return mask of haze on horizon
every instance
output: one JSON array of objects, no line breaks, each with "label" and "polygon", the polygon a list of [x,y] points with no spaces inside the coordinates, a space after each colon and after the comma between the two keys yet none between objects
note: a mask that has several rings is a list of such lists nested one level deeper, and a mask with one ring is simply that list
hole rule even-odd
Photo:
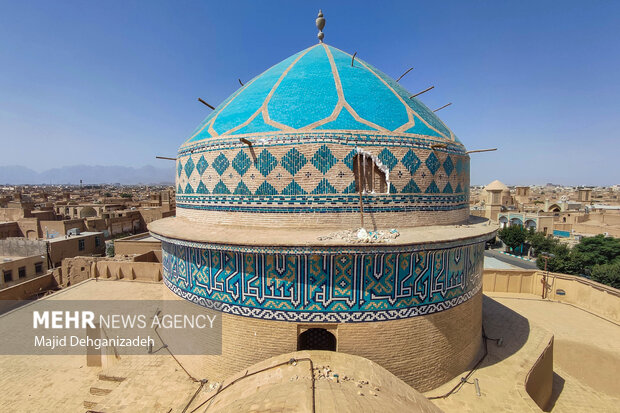
[{"label": "haze on horizon", "polygon": [[453,105],[437,113],[470,150],[497,147],[499,151],[472,155],[471,184],[485,184],[495,179],[511,184],[619,185],[618,138],[620,123],[620,41],[620,2],[534,1],[512,2],[396,2],[342,1],[337,3],[268,1],[196,2],[61,2],[4,2],[0,25],[0,167],[22,165],[38,172],[82,164],[169,168],[168,161],[155,161],[155,155],[175,156],[177,149],[211,110],[195,101],[200,96],[215,107],[239,87],[238,79],[246,82],[279,61],[316,42],[315,16],[320,7],[326,16],[325,42],[357,55],[396,79],[409,67],[415,68],[400,81],[412,94],[432,85],[436,87],[421,98],[432,109],[453,101]]}]

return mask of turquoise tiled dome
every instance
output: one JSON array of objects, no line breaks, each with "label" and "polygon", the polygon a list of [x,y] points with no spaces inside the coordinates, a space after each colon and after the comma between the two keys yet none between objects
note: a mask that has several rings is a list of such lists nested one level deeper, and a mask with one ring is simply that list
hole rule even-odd
[{"label": "turquoise tiled dome", "polygon": [[190,144],[217,136],[235,136],[248,134],[281,132],[371,131],[447,140],[460,143],[456,137],[436,115],[417,99],[410,99],[410,93],[394,80],[358,57],[351,66],[352,56],[336,48],[323,44],[317,44],[282,61],[247,83],[216,108],[200,125],[186,143]]},{"label": "turquoise tiled dome", "polygon": [[371,215],[374,223],[383,227],[459,224],[468,218],[469,158],[463,145],[435,114],[392,79],[367,63],[350,55],[320,42],[284,60],[248,82],[214,110],[180,148],[177,155],[176,194],[177,217],[218,224],[268,226],[276,222],[279,227],[333,227],[350,228],[359,223],[361,177],[356,177],[356,170],[364,165],[363,212]]}]

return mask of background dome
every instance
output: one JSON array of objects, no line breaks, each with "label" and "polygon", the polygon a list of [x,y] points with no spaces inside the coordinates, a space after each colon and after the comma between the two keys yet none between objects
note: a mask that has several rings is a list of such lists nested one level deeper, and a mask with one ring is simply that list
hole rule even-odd
[{"label": "background dome", "polygon": [[356,57],[353,66],[351,55],[331,46],[317,44],[294,55],[275,65],[246,84],[222,103],[200,125],[186,143],[192,143],[215,136],[252,134],[261,132],[347,130],[386,132],[441,138],[458,142],[455,136],[437,116],[416,98],[410,99],[411,94],[390,77]]}]

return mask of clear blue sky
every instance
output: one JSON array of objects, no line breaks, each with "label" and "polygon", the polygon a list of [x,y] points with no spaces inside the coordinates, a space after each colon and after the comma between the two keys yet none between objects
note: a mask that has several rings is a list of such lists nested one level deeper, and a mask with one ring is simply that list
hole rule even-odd
[{"label": "clear blue sky", "polygon": [[436,88],[422,97],[431,109],[452,101],[454,105],[438,113],[469,149],[499,147],[499,152],[472,155],[472,184],[483,184],[497,178],[508,184],[558,183],[611,185],[620,183],[620,1],[358,1],[168,1],[1,1],[0,9],[0,165],[24,165],[39,171],[53,167],[86,163],[106,165],[167,165],[153,159],[155,155],[175,156],[177,148],[210,111],[195,100],[199,96],[216,106],[239,87],[237,79],[247,80],[290,55],[316,42],[315,16],[320,7],[326,16],[325,42],[359,56],[395,78],[412,65],[416,68],[400,82],[413,93],[434,84]]}]

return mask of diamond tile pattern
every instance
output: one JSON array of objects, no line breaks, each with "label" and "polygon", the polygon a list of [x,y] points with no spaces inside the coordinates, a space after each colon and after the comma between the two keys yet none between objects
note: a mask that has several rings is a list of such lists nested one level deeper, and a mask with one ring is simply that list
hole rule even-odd
[{"label": "diamond tile pattern", "polygon": [[186,164],[185,165],[184,169],[187,177],[189,178],[191,175],[195,167],[195,165],[191,157],[189,157]]},{"label": "diamond tile pattern", "polygon": [[338,160],[332,153],[328,146],[324,144],[317,150],[311,160],[312,164],[320,171],[324,174],[332,168],[338,161]]},{"label": "diamond tile pattern", "polygon": [[450,156],[448,155],[446,158],[446,159],[443,164],[444,169],[448,177],[450,176],[454,169],[454,165]]},{"label": "diamond tile pattern", "polygon": [[408,151],[402,159],[401,162],[410,173],[412,175],[417,171],[421,163],[420,159],[418,157],[413,151],[414,150],[409,149]]},{"label": "diamond tile pattern", "polygon": [[222,153],[220,153],[214,160],[212,165],[213,167],[220,176],[224,173],[229,166],[230,164],[226,156]]},{"label": "diamond tile pattern", "polygon": [[459,157],[456,162],[456,170],[457,174],[461,174],[463,170],[463,163],[462,158]]},{"label": "diamond tile pattern", "polygon": [[421,191],[418,186],[412,178],[405,186],[402,190],[401,193],[420,193]]},{"label": "diamond tile pattern", "polygon": [[240,177],[244,175],[250,167],[252,162],[249,156],[242,150],[237,153],[237,154],[233,160],[232,163],[233,168],[239,173]]},{"label": "diamond tile pattern", "polygon": [[205,155],[201,156],[197,164],[196,163],[196,168],[200,175],[202,176],[209,165],[204,156]]},{"label": "diamond tile pattern", "polygon": [[297,149],[293,148],[286,153],[281,159],[280,163],[291,175],[295,176],[298,171],[306,165],[307,161],[306,157],[300,152]]},{"label": "diamond tile pattern", "polygon": [[353,194],[357,192],[356,185],[355,181],[353,181],[344,189],[343,193],[346,194]]},{"label": "diamond tile pattern", "polygon": [[270,184],[266,181],[264,181],[255,192],[255,195],[277,195],[278,193],[276,189]]},{"label": "diamond tile pattern", "polygon": [[389,149],[386,148],[382,150],[378,156],[379,160],[386,166],[388,167],[390,171],[397,165],[398,161],[398,160],[392,153]]},{"label": "diamond tile pattern", "polygon": [[209,194],[209,190],[208,189],[202,181],[201,181],[197,188],[196,193],[199,194]]},{"label": "diamond tile pattern", "polygon": [[356,150],[351,150],[343,160],[342,162],[350,169],[353,171],[353,159],[357,152]]},{"label": "diamond tile pattern", "polygon": [[307,194],[307,190],[306,192],[295,180],[292,180],[287,187],[282,190],[281,194],[284,195],[300,195]]},{"label": "diamond tile pattern", "polygon": [[222,181],[221,179],[216,185],[213,190],[213,194],[230,194],[230,191]]},{"label": "diamond tile pattern", "polygon": [[425,163],[430,172],[434,175],[440,167],[441,165],[439,160],[433,151],[432,151],[426,160]]},{"label": "diamond tile pattern", "polygon": [[312,194],[333,194],[337,193],[336,189],[326,180],[328,179],[323,178],[312,192]]},{"label": "diamond tile pattern", "polygon": [[271,172],[277,165],[277,159],[265,148],[259,155],[256,160],[255,165],[256,167],[263,176],[267,177]]},{"label": "diamond tile pattern", "polygon": [[[355,146],[335,146],[331,143],[324,141],[313,145],[259,146],[251,155],[247,148],[233,147],[188,154],[177,161],[177,190],[180,195],[219,195],[203,197],[217,207],[228,202],[237,205],[240,201],[248,205],[258,202],[261,207],[286,209],[288,203],[317,203],[318,208],[329,208],[340,205],[341,200],[331,197],[322,197],[309,201],[304,200],[303,195],[332,195],[341,194],[348,200],[351,195],[358,194],[353,174],[353,161],[358,151]],[[436,202],[451,202],[452,196],[467,196],[469,173],[469,163],[466,155],[437,150],[431,151],[410,146],[390,146],[378,147],[369,144],[368,148],[390,172],[389,194],[395,196],[395,202],[409,202],[409,194],[413,203],[417,198],[412,195],[419,195],[424,202],[435,199],[422,194],[442,195]],[[198,203],[201,197],[189,196],[183,201],[190,203]],[[291,198],[273,199],[268,198],[279,195]],[[221,195],[235,195],[229,200]]]},{"label": "diamond tile pattern", "polygon": [[425,192],[426,193],[428,194],[429,193],[433,194],[440,193],[439,189],[436,184],[435,181],[431,181]]},{"label": "diamond tile pattern", "polygon": [[235,195],[251,195],[251,191],[248,188],[244,183],[243,181],[240,181],[233,193]]}]

